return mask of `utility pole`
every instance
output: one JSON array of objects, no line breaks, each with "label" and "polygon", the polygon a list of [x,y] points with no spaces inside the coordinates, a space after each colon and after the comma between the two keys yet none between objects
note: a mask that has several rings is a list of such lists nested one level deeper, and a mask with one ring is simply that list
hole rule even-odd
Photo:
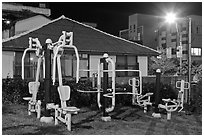
[{"label": "utility pole", "polygon": [[189,47],[188,52],[189,50],[188,57],[189,55],[188,62],[188,71],[189,69],[188,74],[189,88],[188,99],[188,103],[190,106],[191,92],[191,30],[192,24],[191,19],[190,17],[188,21],[189,25],[188,23],[189,27]]}]

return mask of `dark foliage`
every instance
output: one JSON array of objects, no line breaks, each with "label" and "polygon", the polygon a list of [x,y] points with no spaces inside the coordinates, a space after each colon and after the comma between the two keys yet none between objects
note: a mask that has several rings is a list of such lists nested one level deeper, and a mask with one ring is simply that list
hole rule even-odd
[{"label": "dark foliage", "polygon": [[[68,100],[68,105],[80,107],[84,107],[97,108],[97,94],[95,93],[81,93],[77,91],[79,89],[87,91],[93,90],[91,86],[92,84],[90,80],[79,81],[79,83],[75,83],[75,81],[65,81],[64,79],[63,84],[65,85],[69,85],[71,89],[71,97],[69,101]],[[31,96],[28,91],[28,81],[27,81],[20,79],[14,79],[8,78],[2,80],[2,103],[5,104],[9,103],[9,104],[13,103],[18,104],[27,104],[27,102],[23,100],[23,97]],[[194,94],[191,101],[191,105],[187,107],[191,109],[192,112],[201,113],[202,107],[202,82],[200,82],[196,85],[196,89],[194,86]],[[163,98],[168,99],[166,98],[176,99],[177,97],[177,92],[179,91],[175,91],[171,86],[172,85],[165,84],[161,84],[160,87],[160,97]],[[132,103],[132,96],[130,95],[116,95],[116,105],[131,105]],[[58,84],[56,84],[51,87],[51,102],[53,102],[57,104],[61,104],[60,103],[59,95],[57,90]],[[148,93],[150,92],[155,93],[156,91],[156,87],[155,83],[144,83],[143,86],[143,94]],[[37,99],[41,100],[43,104],[45,99],[45,94],[43,81],[41,81],[38,94]],[[128,85],[116,85],[117,89],[116,92],[131,92],[132,88]],[[151,95],[151,102],[154,102],[155,94]],[[108,104],[111,105],[111,99],[108,99]]]}]

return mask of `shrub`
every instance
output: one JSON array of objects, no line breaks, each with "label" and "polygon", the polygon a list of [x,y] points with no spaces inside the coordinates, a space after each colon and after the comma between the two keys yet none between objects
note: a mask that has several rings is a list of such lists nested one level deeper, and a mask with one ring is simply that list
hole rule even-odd
[{"label": "shrub", "polygon": [[[97,108],[97,94],[95,93],[81,93],[77,91],[78,89],[85,90],[91,90],[92,86],[91,81],[88,80],[84,81],[79,81],[79,83],[75,83],[75,81],[65,81],[64,79],[63,84],[65,85],[69,85],[71,89],[71,97],[68,103],[73,106],[82,107],[86,107]],[[23,102],[23,97],[27,96],[31,96],[28,91],[28,81],[27,81],[20,79],[14,79],[8,78],[2,80],[2,103],[14,103],[23,104],[28,102],[24,101]],[[191,102],[191,103],[190,107],[192,112],[201,113],[202,103],[202,82],[198,82],[197,89]],[[177,91],[173,90],[171,86],[172,85],[165,84],[161,84],[161,88],[160,95],[161,99],[164,98],[169,98],[173,99],[177,98]],[[132,103],[132,96],[130,95],[116,95],[116,105],[131,105]],[[155,83],[144,83],[143,86],[143,94],[150,92],[154,93],[151,97],[151,102],[154,102],[155,97],[156,87]],[[51,102],[53,102],[60,105],[60,101],[58,91],[57,92],[58,83],[57,83],[53,86],[51,86]],[[41,100],[44,105],[45,99],[45,94],[43,81],[41,81],[38,94],[37,99]],[[123,90],[119,92],[127,92],[125,91],[131,92],[132,89],[130,85],[125,84],[127,85],[117,85],[115,86]],[[108,99],[108,104],[110,105],[111,103],[111,99]]]},{"label": "shrub", "polygon": [[191,112],[194,112],[198,114],[202,114],[202,81],[200,81],[195,85],[194,85],[195,87],[191,89],[191,93],[193,93],[193,96],[192,96],[190,105],[187,106]]},{"label": "shrub", "polygon": [[28,95],[28,89],[27,82],[20,79],[16,79],[6,78],[8,79],[3,79],[2,82],[2,103],[6,104],[7,103],[15,103],[15,104],[19,103],[23,103],[23,97]]}]

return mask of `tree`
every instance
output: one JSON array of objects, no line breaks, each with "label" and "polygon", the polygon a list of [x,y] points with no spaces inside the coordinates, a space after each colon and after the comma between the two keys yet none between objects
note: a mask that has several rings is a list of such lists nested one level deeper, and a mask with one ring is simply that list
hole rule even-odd
[{"label": "tree", "polygon": [[161,71],[161,74],[164,75],[172,75],[176,74],[179,68],[178,64],[178,60],[174,58],[167,58],[167,57],[164,51],[163,51],[159,58],[157,57],[151,57],[150,60],[150,73],[153,74],[154,74],[154,72],[158,69],[162,70]]}]

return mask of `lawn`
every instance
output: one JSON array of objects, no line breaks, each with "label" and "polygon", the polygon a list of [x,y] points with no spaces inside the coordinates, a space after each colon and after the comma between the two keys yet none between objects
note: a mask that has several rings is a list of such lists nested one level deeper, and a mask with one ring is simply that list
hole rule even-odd
[{"label": "lawn", "polygon": [[136,107],[127,106],[117,107],[114,111],[110,113],[112,120],[109,122],[104,122],[100,120],[102,114],[99,110],[95,109],[95,110],[88,108],[80,108],[80,112],[72,117],[72,131],[67,131],[66,126],[61,123],[55,127],[54,123],[47,124],[45,123],[41,123],[36,117],[33,113],[30,117],[27,113],[27,106],[23,105],[3,105],[2,112],[2,134],[5,135],[67,135],[202,135],[202,119],[201,115],[194,115],[196,114],[187,115],[184,113],[176,113],[176,112],[172,114],[172,119],[169,121],[166,120],[166,115],[162,113],[162,118],[158,119],[151,117],[152,112],[150,111],[145,115],[140,108]]}]

